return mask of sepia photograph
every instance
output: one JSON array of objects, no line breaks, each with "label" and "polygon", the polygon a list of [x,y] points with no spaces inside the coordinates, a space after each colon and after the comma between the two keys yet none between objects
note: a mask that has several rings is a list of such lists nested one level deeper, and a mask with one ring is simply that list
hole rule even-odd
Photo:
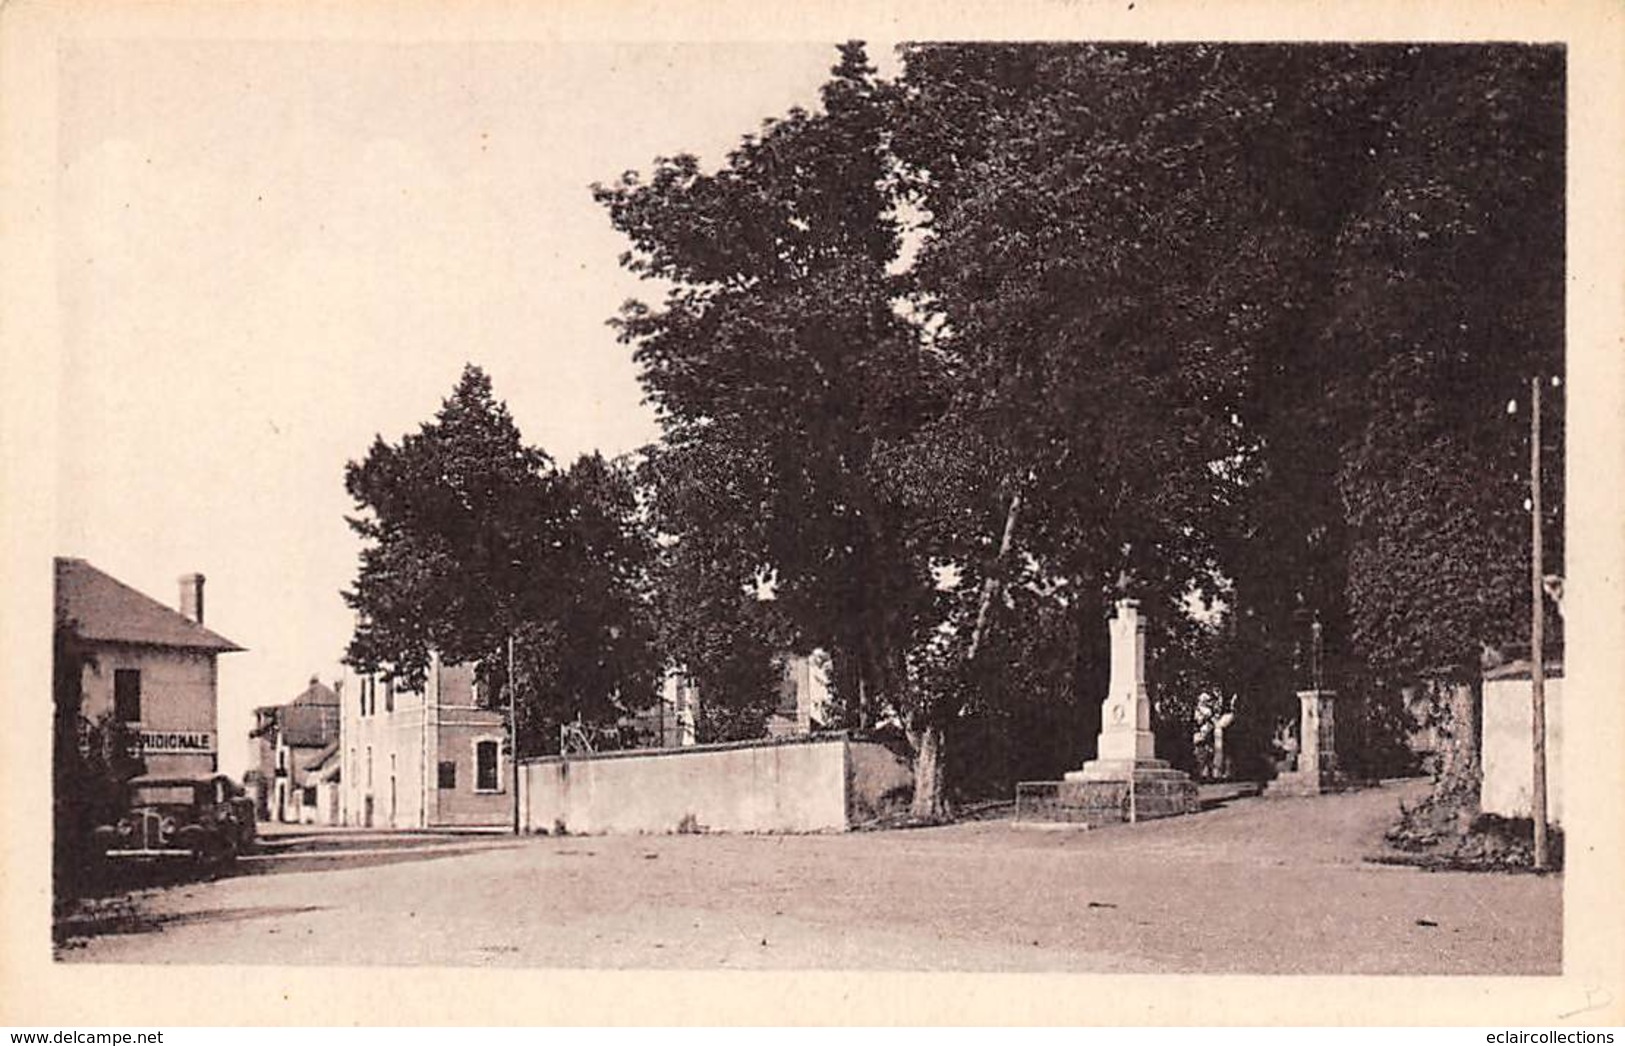
[{"label": "sepia photograph", "polygon": [[[1569,486],[1613,488],[1616,462],[1583,467],[1600,371],[1575,341],[1577,155],[1575,42],[1557,36],[1228,38],[1228,34],[922,34],[870,20],[803,38],[563,32],[277,33],[218,4],[186,31],[66,31],[55,40],[46,157],[52,326],[31,364],[51,413],[45,443],[6,446],[52,485],[24,567],[51,603],[50,704],[29,690],[11,740],[34,751],[41,940],[12,942],[64,982],[202,967],[226,980],[502,969],[536,974],[1123,975],[1331,978],[1561,984],[1592,968],[1564,926],[1619,927],[1619,911],[1571,888],[1617,872],[1618,787],[1618,679],[1609,679],[1615,592],[1596,592],[1620,528]],[[1619,1004],[1578,985],[1525,1024],[1591,1008],[1617,1022]],[[13,609],[42,649],[43,606]],[[681,1021],[627,1001],[624,1021]]]}]

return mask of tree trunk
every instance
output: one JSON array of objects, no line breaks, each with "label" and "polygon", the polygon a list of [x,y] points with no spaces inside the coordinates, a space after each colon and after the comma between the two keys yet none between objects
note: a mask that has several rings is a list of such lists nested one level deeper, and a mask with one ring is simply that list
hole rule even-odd
[{"label": "tree trunk", "polygon": [[916,749],[915,787],[911,810],[914,817],[935,819],[944,817],[948,814],[943,771],[943,751],[944,733],[940,723],[928,721],[911,738]]},{"label": "tree trunk", "polygon": [[1440,732],[1439,773],[1434,790],[1435,797],[1452,802],[1458,809],[1458,828],[1463,829],[1478,815],[1482,775],[1479,722],[1481,694],[1478,684],[1453,681],[1444,685],[1447,690],[1442,699],[1444,714]]},{"label": "tree trunk", "polygon": [[1019,487],[1011,498],[998,550],[994,562],[994,568],[984,580],[977,618],[965,659],[967,666],[975,660],[985,636],[989,614],[1000,585],[998,573],[1009,553],[1022,504],[1023,497]]},{"label": "tree trunk", "polygon": [[[948,815],[948,806],[945,785],[945,730],[937,709],[925,708],[917,715],[919,725],[909,732],[915,751],[915,791],[911,811],[915,817],[940,818]],[[968,679],[987,632],[991,609],[1000,587],[999,571],[1011,548],[1023,500],[1019,487],[1011,498],[994,564],[983,584],[979,600],[977,617],[963,663],[964,675]]]}]

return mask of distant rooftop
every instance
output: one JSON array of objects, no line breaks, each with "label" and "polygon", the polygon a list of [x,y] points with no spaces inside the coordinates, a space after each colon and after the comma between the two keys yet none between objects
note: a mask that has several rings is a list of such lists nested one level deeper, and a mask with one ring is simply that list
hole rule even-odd
[{"label": "distant rooftop", "polygon": [[55,608],[57,621],[75,621],[80,636],[89,640],[222,652],[240,651],[244,648],[197,623],[176,610],[137,591],[81,559],[60,557],[55,559]]},{"label": "distant rooftop", "polygon": [[295,704],[283,706],[279,718],[279,727],[281,740],[290,747],[323,748],[339,736],[339,716],[337,705]]},{"label": "distant rooftop", "polygon": [[314,675],[306,689],[296,696],[290,704],[299,705],[337,706],[340,702],[338,694],[331,688],[321,683]]}]

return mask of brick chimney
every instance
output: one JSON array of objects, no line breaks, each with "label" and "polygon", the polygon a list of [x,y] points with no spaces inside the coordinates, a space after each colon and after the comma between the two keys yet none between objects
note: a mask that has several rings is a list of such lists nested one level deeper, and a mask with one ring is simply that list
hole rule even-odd
[{"label": "brick chimney", "polygon": [[179,609],[184,616],[201,625],[204,621],[204,594],[205,576],[198,573],[182,575],[179,579]]}]

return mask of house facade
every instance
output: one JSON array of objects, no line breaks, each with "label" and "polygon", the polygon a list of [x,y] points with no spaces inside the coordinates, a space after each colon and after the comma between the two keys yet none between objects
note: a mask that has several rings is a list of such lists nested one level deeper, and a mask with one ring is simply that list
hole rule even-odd
[{"label": "house facade", "polygon": [[304,777],[337,745],[340,732],[340,697],[337,689],[326,686],[312,675],[306,689],[286,704],[255,708],[256,724],[250,735],[250,782],[262,819],[291,823],[338,823],[317,816],[321,808]]},{"label": "house facade", "polygon": [[301,823],[329,825],[342,824],[342,761],[340,743],[336,739],[319,754],[314,763],[305,773],[301,782],[299,815]]},{"label": "house facade", "polygon": [[473,664],[446,665],[433,656],[422,691],[399,690],[390,680],[363,675],[346,684],[340,720],[338,787],[343,824],[372,828],[500,827],[512,824],[512,785],[507,753],[507,725],[503,713],[480,706]]},{"label": "house facade", "polygon": [[106,722],[121,726],[130,755],[140,760],[143,773],[150,775],[186,775],[212,773],[218,769],[218,655],[245,649],[204,626],[204,578],[200,573],[181,576],[178,609],[163,604],[121,582],[82,559],[61,557],[55,559],[55,612],[58,625],[73,629],[88,655],[81,674],[81,717],[90,724]]}]

